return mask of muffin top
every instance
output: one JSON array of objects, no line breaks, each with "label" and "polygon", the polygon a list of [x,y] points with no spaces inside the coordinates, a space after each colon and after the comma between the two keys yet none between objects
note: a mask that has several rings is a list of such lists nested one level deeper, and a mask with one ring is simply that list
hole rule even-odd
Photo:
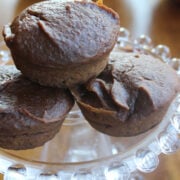
[{"label": "muffin top", "polygon": [[6,65],[8,66],[0,66],[0,130],[1,134],[5,133],[6,134],[8,130],[12,133],[18,133],[22,134],[28,130],[29,132],[32,126],[35,131],[41,129],[41,131],[46,131],[47,125],[48,123],[52,123],[58,121],[63,121],[66,115],[70,110],[74,104],[74,100],[70,92],[66,89],[43,87],[26,79],[14,66]]},{"label": "muffin top", "polygon": [[156,110],[170,103],[180,89],[180,82],[178,77],[175,71],[168,65],[162,62],[158,59],[149,55],[142,54],[136,53],[116,52],[112,52],[110,56],[109,64],[105,69],[96,79],[92,79],[84,85],[80,86],[75,89],[74,93],[78,101],[100,109],[104,109],[108,111],[116,111],[118,115],[120,121],[125,121],[134,115],[138,117],[145,116]]},{"label": "muffin top", "polygon": [[74,63],[85,63],[99,58],[109,54],[113,47],[116,41],[119,30],[119,17],[117,13],[103,5],[98,5],[92,2],[78,1],[42,1],[42,2],[34,4],[23,11],[19,16],[15,18],[11,25],[8,25],[4,27],[3,35],[7,44],[11,50],[13,57],[21,57],[24,61],[42,66],[54,67],[57,65],[71,65]]}]

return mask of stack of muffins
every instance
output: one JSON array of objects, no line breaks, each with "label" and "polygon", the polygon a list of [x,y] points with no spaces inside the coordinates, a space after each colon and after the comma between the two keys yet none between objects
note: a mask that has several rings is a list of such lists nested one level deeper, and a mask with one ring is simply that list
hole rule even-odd
[{"label": "stack of muffins", "polygon": [[0,147],[19,150],[33,148],[42,145],[53,137],[59,130],[67,114],[71,109],[76,101],[86,120],[96,129],[101,132],[114,136],[133,136],[146,131],[159,123],[166,112],[170,103],[180,89],[179,80],[174,70],[159,60],[147,55],[137,53],[113,52],[112,49],[116,43],[119,31],[119,15],[111,9],[99,3],[80,1],[44,1],[39,3],[34,4],[23,11],[20,15],[16,17],[12,23],[4,27],[3,34],[6,43],[10,50],[17,69],[13,66],[1,66],[0,71]]}]

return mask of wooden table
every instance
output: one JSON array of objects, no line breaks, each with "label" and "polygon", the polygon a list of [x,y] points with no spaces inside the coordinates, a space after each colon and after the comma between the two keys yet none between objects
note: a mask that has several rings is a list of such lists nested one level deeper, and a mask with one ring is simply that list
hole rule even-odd
[{"label": "wooden table", "polygon": [[[154,44],[165,44],[171,48],[172,55],[176,57],[180,57],[180,5],[172,3],[173,0],[104,0],[107,5],[111,7],[115,10],[120,14],[121,25],[129,29],[132,37],[136,37],[142,34],[149,35],[152,39]],[[155,172],[145,175],[145,179],[150,180],[180,180],[180,152],[177,153],[169,156],[160,156],[160,164]],[[32,0],[0,0],[0,31],[2,31],[3,25],[9,22],[22,10],[29,5],[38,1]],[[4,40],[0,33],[0,41]]]}]

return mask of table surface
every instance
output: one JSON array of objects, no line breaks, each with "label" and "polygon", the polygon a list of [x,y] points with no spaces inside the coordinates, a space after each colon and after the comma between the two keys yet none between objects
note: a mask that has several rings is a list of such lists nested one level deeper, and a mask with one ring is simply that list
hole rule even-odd
[{"label": "table surface", "polygon": [[[175,57],[180,57],[180,4],[173,3],[173,0],[104,0],[104,3],[112,8],[120,14],[121,26],[125,27],[130,30],[131,34],[133,38],[143,34],[149,35],[152,39],[155,45],[160,44],[164,44],[170,47],[172,56]],[[160,164],[155,172],[145,175],[144,175],[146,180],[180,180],[180,152],[175,153],[175,154],[167,156],[168,155],[160,155]],[[2,30],[3,25],[8,23],[12,21],[14,17],[26,7],[38,0],[0,0],[0,31]],[[4,40],[1,33],[0,34],[0,41]]]}]

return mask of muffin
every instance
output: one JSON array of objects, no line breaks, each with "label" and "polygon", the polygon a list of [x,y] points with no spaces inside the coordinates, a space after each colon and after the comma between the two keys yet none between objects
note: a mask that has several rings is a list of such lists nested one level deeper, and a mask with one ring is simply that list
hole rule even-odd
[{"label": "muffin", "polygon": [[24,149],[28,149],[43,145],[46,142],[53,138],[59,130],[66,115],[70,110],[74,104],[74,100],[71,94],[68,90],[64,89],[47,87],[43,87],[26,79],[14,66],[0,66],[0,147],[8,149],[20,150]]},{"label": "muffin", "polygon": [[99,131],[112,136],[133,136],[147,131],[159,123],[165,115],[170,104],[180,89],[180,81],[175,71],[171,67],[152,56],[148,55],[130,52],[111,52],[109,63],[103,72],[97,77],[80,86],[76,86],[73,90],[73,93],[82,112],[86,119],[93,127]]},{"label": "muffin", "polygon": [[70,87],[76,84],[80,84],[85,82],[89,79],[96,76],[104,69],[107,64],[109,54],[116,42],[119,30],[119,15],[104,5],[99,5],[93,2],[77,1],[42,1],[31,6],[26,9],[17,17],[14,20],[11,24],[4,27],[3,33],[4,39],[11,52],[13,58],[16,66],[25,76],[34,81],[46,86],[66,87]]}]

